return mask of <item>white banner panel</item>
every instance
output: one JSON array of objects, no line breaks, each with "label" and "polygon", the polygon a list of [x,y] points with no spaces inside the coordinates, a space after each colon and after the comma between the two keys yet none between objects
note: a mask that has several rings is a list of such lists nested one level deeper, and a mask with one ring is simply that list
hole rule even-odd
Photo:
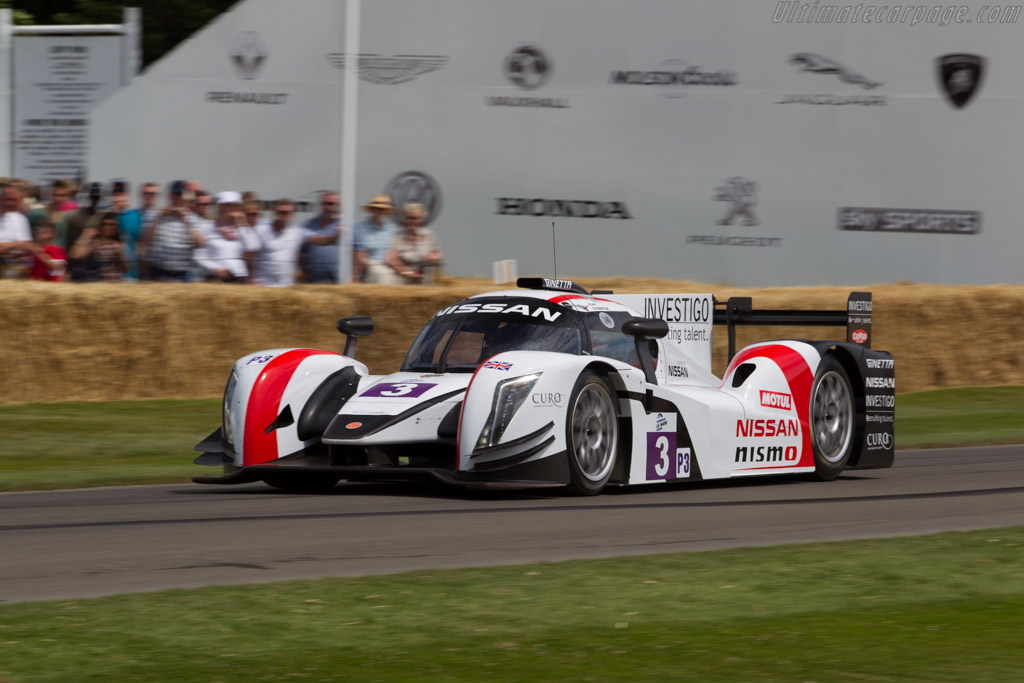
[{"label": "white banner panel", "polygon": [[13,39],[14,85],[14,175],[44,186],[58,178],[81,178],[86,171],[91,113],[95,105],[120,88],[122,76],[122,36],[17,36]]},{"label": "white banner panel", "polygon": [[[890,281],[1021,282],[1018,254],[1024,253],[1016,179],[1024,175],[1024,137],[1015,133],[1024,113],[1024,83],[1016,66],[1024,61],[1023,20],[1006,6],[993,23],[986,2],[967,2],[960,20],[909,11],[869,21],[853,4],[806,17],[764,0],[523,0],[510,2],[379,0],[361,5],[356,195],[342,200],[360,205],[377,192],[427,204],[446,255],[446,273],[487,276],[494,261],[515,259],[522,275],[554,275],[553,222],[559,277],[616,275],[655,276],[739,285],[858,284]],[[137,181],[197,177],[209,187],[307,198],[340,180],[344,3],[322,0],[245,0],[98,109],[90,160],[98,178],[125,176]],[[970,216],[971,229],[940,230],[944,216]]]}]

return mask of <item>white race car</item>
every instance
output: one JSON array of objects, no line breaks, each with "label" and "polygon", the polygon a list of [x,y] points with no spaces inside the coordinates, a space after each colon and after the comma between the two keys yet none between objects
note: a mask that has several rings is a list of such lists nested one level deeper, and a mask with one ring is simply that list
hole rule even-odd
[{"label": "white race car", "polygon": [[[328,489],[341,481],[432,479],[475,488],[565,487],[574,494],[592,495],[612,486],[802,473],[824,480],[835,479],[844,469],[889,467],[894,459],[895,364],[889,353],[870,350],[871,293],[852,293],[845,311],[754,311],[747,297],[717,303],[710,294],[615,295],[608,292],[589,293],[571,281],[521,277],[518,289],[473,296],[437,312],[419,333],[398,372],[380,377],[353,358],[357,337],[372,333],[372,320],[365,316],[340,319],[338,329],[348,337],[344,354],[312,349],[273,349],[248,355],[235,362],[223,399],[223,425],[200,444],[197,464],[223,466],[223,476],[195,477],[197,483],[230,484],[263,481],[274,487],[298,490]],[[733,354],[735,326],[739,324],[847,325],[847,341],[776,340],[754,344]],[[711,372],[713,325],[727,325],[731,359],[721,379]]]}]

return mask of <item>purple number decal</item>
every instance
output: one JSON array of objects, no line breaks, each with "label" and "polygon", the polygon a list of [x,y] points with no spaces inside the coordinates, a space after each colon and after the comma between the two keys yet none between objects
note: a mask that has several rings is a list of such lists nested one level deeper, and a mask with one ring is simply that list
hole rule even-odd
[{"label": "purple number decal", "polygon": [[435,386],[435,383],[380,383],[372,387],[360,395],[360,397],[408,398],[413,398],[418,397],[425,393]]},{"label": "purple number decal", "polygon": [[677,465],[676,460],[676,416],[672,414],[657,413],[647,416],[647,427],[646,444],[647,448],[646,469],[646,481],[658,481],[676,478]]}]

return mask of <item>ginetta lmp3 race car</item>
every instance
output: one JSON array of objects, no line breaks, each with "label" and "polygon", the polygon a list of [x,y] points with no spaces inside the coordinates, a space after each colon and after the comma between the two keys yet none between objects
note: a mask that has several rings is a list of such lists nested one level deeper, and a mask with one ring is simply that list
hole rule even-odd
[{"label": "ginetta lmp3 race car", "polygon": [[[273,349],[250,354],[236,361],[224,394],[222,426],[197,446],[197,464],[223,466],[223,476],[195,477],[197,483],[230,484],[261,481],[278,488],[298,490],[328,489],[340,481],[432,479],[473,488],[565,487],[574,494],[593,495],[610,486],[798,473],[829,481],[846,469],[889,467],[894,459],[895,366],[891,354],[870,349],[871,293],[853,292],[844,311],[755,311],[747,297],[717,303],[710,294],[617,295],[587,291],[571,281],[521,277],[518,289],[473,296],[437,312],[418,334],[397,374],[371,375],[353,356],[358,337],[372,333],[372,319],[362,316],[340,319],[337,327],[347,338],[344,354],[312,349]],[[847,341],[780,340],[757,343],[734,353],[736,325],[847,325]],[[730,361],[721,379],[712,374],[712,329],[717,323],[728,328]]]}]

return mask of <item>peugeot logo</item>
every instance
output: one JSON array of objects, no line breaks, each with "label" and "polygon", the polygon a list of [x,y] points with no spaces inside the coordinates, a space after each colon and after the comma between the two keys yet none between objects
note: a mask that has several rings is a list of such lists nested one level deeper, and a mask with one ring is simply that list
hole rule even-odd
[{"label": "peugeot logo", "polygon": [[393,220],[398,221],[405,217],[401,215],[401,207],[409,203],[418,203],[425,206],[428,213],[424,225],[429,225],[440,214],[442,205],[442,195],[439,185],[430,175],[417,171],[406,171],[394,177],[387,185],[385,193],[391,196],[393,203],[399,208],[399,212],[393,215]]},{"label": "peugeot logo", "polygon": [[549,79],[553,71],[553,64],[544,52],[537,46],[527,44],[517,48],[505,58],[503,66],[506,78],[518,87],[525,90],[535,90],[545,84]]},{"label": "peugeot logo", "polygon": [[247,80],[256,78],[258,72],[267,58],[267,51],[264,43],[259,33],[254,31],[247,31],[239,34],[235,39],[229,52],[230,58],[238,71],[240,78]]}]

